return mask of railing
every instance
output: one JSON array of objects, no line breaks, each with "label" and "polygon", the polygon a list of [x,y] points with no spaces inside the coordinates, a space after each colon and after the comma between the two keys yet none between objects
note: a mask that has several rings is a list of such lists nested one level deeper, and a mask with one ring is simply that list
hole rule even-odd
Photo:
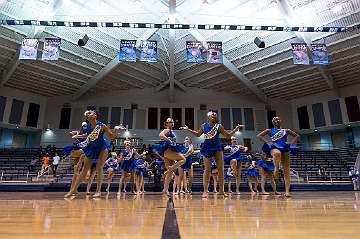
[{"label": "railing", "polygon": [[300,183],[300,180],[299,173],[295,170],[291,168],[290,169],[290,174],[291,172],[292,176],[296,176],[298,183]]},{"label": "railing", "polygon": [[40,170],[37,174],[37,181],[46,174],[49,176],[50,168],[50,166],[49,166],[45,167],[46,168]]}]

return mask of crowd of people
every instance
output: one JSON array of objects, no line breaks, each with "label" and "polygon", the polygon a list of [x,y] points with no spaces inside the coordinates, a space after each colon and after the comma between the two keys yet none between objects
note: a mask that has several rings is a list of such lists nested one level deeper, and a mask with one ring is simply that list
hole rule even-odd
[{"label": "crowd of people", "polygon": [[[228,131],[218,122],[217,113],[211,109],[207,114],[208,120],[196,131],[184,126],[179,128],[196,137],[205,136],[200,150],[195,150],[192,144],[191,137],[187,136],[182,144],[177,141],[174,131],[174,119],[168,118],[164,123],[164,128],[159,135],[160,143],[148,148],[144,147],[137,151],[130,140],[125,140],[123,149],[117,152],[111,142],[117,137],[119,130],[126,130],[121,124],[111,129],[106,125],[97,120],[98,116],[97,112],[93,110],[87,110],[84,114],[86,120],[78,131],[69,132],[75,144],[65,148],[63,153],[71,157],[74,163],[74,173],[70,190],[65,197],[76,196],[78,193],[78,188],[81,182],[87,179],[88,183],[87,193],[89,194],[92,182],[96,175],[97,181],[97,186],[93,197],[100,197],[102,184],[105,170],[108,185],[106,191],[110,192],[110,185],[115,174],[121,173],[118,189],[118,194],[126,192],[128,183],[131,182],[131,191],[140,194],[144,192],[144,178],[150,174],[156,183],[163,182],[163,190],[164,195],[170,195],[170,185],[173,181],[172,189],[174,193],[191,193],[193,172],[193,165],[201,163],[203,167],[203,197],[207,197],[209,192],[210,177],[214,182],[214,191],[226,197],[224,182],[228,184],[228,192],[232,192],[231,181],[236,180],[236,193],[240,194],[240,183],[241,169],[245,166],[245,174],[248,180],[250,191],[254,193],[258,192],[259,175],[261,177],[261,194],[268,194],[265,189],[266,181],[268,177],[274,194],[278,195],[276,188],[276,181],[279,177],[279,167],[281,161],[285,183],[285,196],[290,198],[290,151],[296,151],[296,145],[300,136],[290,129],[282,129],[280,117],[274,117],[272,121],[274,128],[262,131],[257,137],[264,143],[262,152],[249,152],[248,148],[239,144],[234,134],[245,125],[237,125],[233,130]],[[231,144],[224,147],[220,139],[220,135],[231,139]],[[201,162],[193,162],[193,154],[201,154]],[[292,141],[288,142],[288,135],[293,137]],[[224,156],[224,152],[229,151],[228,155]]]}]

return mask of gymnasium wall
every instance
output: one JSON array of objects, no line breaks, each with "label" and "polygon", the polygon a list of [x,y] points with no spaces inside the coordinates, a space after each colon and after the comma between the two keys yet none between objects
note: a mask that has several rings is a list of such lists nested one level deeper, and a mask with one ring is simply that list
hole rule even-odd
[{"label": "gymnasium wall", "polygon": [[[53,133],[44,132],[42,136],[42,142],[44,145],[49,143],[66,144],[71,142],[67,133],[70,130],[59,130],[60,118],[61,110],[64,105],[71,108],[71,112],[69,128],[73,129],[78,128],[83,119],[82,115],[88,106],[96,107],[103,115],[108,115],[104,121],[110,122],[113,121],[113,111],[116,111],[116,117],[120,117],[119,122],[130,125],[130,133],[137,134],[133,137],[143,137],[146,144],[151,143],[158,139],[158,134],[162,125],[161,108],[169,109],[171,115],[174,108],[181,108],[182,115],[181,126],[185,124],[185,108],[194,108],[194,128],[197,129],[199,125],[206,120],[206,114],[207,110],[202,110],[199,105],[206,105],[206,109],[213,109],[218,110],[220,121],[230,129],[237,123],[241,123],[246,124],[246,129],[237,135],[241,144],[244,138],[250,139],[254,148],[259,148],[259,144],[256,138],[257,132],[267,127],[265,104],[253,97],[215,92],[216,91],[189,88],[187,92],[175,90],[175,103],[169,103],[167,90],[157,92],[153,89],[147,89],[126,91],[120,91],[108,93],[86,95],[76,101],[72,102],[71,98],[63,97],[59,97],[49,98],[47,103],[46,116],[44,120],[44,125],[50,124]],[[271,108],[278,111],[281,117],[290,119],[292,115],[290,105],[283,103],[278,103]],[[148,121],[149,113],[149,108],[158,108],[157,115],[157,129],[149,129]],[[184,132],[178,130],[177,135],[180,141],[185,137]],[[285,120],[287,127],[291,127],[291,120]],[[137,109],[131,110],[131,106],[137,104]],[[201,139],[194,139],[195,144],[200,143]]]},{"label": "gymnasium wall", "polygon": [[[47,100],[47,98],[42,96],[6,87],[0,87],[0,147],[36,147],[40,145],[41,131],[44,124],[44,117]],[[37,120],[33,121],[35,117]]]},{"label": "gymnasium wall", "polygon": [[[313,95],[303,97],[291,101],[292,110],[292,119],[295,129],[302,134],[302,142],[309,147],[313,144],[319,144],[313,147],[314,148],[324,149],[345,146],[348,141],[353,140],[357,146],[360,146],[360,121],[349,120],[349,114],[353,114],[355,112],[348,112],[348,108],[346,102],[350,97],[357,98],[357,101],[360,102],[360,84],[339,89],[339,95],[337,95],[335,91],[327,91]],[[307,109],[309,121],[309,128],[300,130],[299,117],[297,109],[301,107],[306,107]],[[315,142],[311,141],[317,138],[320,139]],[[351,107],[359,108],[355,104]]]}]

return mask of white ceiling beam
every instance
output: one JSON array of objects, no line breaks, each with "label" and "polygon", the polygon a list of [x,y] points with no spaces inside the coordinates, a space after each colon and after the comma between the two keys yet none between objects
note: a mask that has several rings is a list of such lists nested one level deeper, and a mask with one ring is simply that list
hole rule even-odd
[{"label": "white ceiling beam", "polygon": [[[186,80],[191,79],[195,76],[203,74],[203,73],[220,67],[222,65],[217,64],[213,64],[204,70],[200,71],[197,71],[194,73],[189,72],[191,71],[187,72],[191,75],[181,78],[182,79],[177,79],[181,82],[188,81]],[[196,68],[197,64],[188,64],[190,65],[195,68]]]},{"label": "white ceiling beam", "polygon": [[194,85],[201,84],[199,83],[205,82],[218,77],[226,74],[230,74],[229,73],[228,71],[222,71],[222,72],[215,74],[205,78],[201,78],[201,80],[197,81],[192,81],[187,84],[190,87]]},{"label": "white ceiling beam", "polygon": [[[175,35],[175,29],[170,29],[169,32],[169,38],[170,38],[168,50],[169,58],[169,102],[171,103],[175,101],[175,93],[174,91],[175,83],[175,40],[176,42]],[[171,24],[175,24],[176,4],[176,0],[169,0],[169,23]]]}]

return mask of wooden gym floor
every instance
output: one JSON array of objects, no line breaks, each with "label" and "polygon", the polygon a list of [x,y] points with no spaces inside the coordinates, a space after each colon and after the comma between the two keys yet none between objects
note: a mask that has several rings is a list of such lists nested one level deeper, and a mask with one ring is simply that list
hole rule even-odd
[{"label": "wooden gym floor", "polygon": [[117,198],[113,192],[107,198],[104,194],[101,199],[93,199],[82,194],[76,199],[63,200],[63,193],[14,193],[0,192],[0,238],[122,238],[234,238],[278,238],[304,239],[317,238],[360,238],[360,194],[352,192],[295,192],[290,199],[282,197],[254,195],[243,193],[239,196],[232,195],[231,197],[224,199],[211,194],[208,199],[202,199],[200,194],[175,196],[171,199],[158,194],[148,194],[136,197],[130,194],[124,194]]}]

